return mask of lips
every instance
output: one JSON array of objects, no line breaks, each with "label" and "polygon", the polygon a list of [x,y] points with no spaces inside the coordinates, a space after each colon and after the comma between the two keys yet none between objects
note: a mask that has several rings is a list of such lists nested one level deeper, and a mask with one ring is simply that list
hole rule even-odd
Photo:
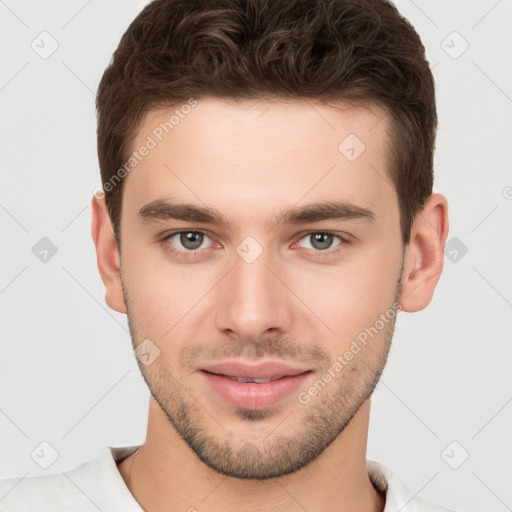
[{"label": "lips", "polygon": [[258,383],[271,382],[279,379],[284,377],[285,376],[276,377],[260,378],[262,379],[256,378],[236,377],[224,376],[230,379],[238,382],[247,383]]},{"label": "lips", "polygon": [[307,368],[302,368],[276,361],[270,361],[265,363],[255,364],[250,364],[233,361],[234,362],[227,362],[206,366],[202,370],[219,375],[236,378],[257,379],[266,379],[275,380],[284,377],[298,375],[310,370]]},{"label": "lips", "polygon": [[208,385],[229,405],[247,409],[262,409],[267,408],[279,402],[296,390],[312,373],[310,369],[293,366],[279,362],[268,362],[256,365],[237,362],[228,362],[209,366],[201,370]]}]

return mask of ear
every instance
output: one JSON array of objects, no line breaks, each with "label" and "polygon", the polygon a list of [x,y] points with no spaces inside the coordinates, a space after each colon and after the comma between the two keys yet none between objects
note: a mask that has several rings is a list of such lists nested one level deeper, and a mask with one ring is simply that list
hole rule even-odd
[{"label": "ear", "polygon": [[92,199],[92,222],[91,233],[96,249],[97,259],[97,263],[101,278],[106,288],[105,299],[108,306],[112,309],[120,313],[126,313],[126,306],[123,294],[120,267],[120,257],[117,244],[104,197],[100,198],[94,195]]},{"label": "ear", "polygon": [[431,301],[434,291],[442,272],[444,260],[444,248],[448,232],[448,207],[447,200],[440,194],[434,193],[427,199],[423,208],[416,217],[412,227],[410,241],[405,250],[402,293],[399,301],[404,311],[414,312],[424,309]]}]

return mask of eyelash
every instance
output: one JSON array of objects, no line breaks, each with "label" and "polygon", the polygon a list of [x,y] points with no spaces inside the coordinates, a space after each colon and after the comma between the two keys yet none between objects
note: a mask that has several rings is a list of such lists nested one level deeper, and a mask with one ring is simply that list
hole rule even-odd
[{"label": "eyelash", "polygon": [[[165,235],[159,242],[170,252],[186,259],[193,258],[199,253],[210,250],[212,249],[198,249],[190,251],[186,250],[178,250],[171,247],[167,242],[169,240],[176,235],[186,233],[191,233],[200,234],[209,238],[213,238],[206,232],[201,230],[192,229],[186,230],[175,231]],[[321,231],[310,231],[302,235],[298,242],[309,236],[316,234],[320,234],[331,235],[340,239],[340,243],[332,249],[327,249],[322,251],[313,249],[316,257],[320,258],[330,256],[337,253],[337,252],[350,243],[348,239],[335,232],[325,230]]]}]

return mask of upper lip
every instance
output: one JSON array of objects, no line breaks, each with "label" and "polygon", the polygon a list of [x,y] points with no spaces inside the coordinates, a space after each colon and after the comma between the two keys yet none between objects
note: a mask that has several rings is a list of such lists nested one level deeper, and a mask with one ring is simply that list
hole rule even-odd
[{"label": "upper lip", "polygon": [[234,361],[219,363],[206,366],[202,370],[212,373],[233,377],[240,377],[258,379],[274,378],[288,376],[294,376],[310,371],[306,368],[301,368],[277,361],[272,361],[256,364],[250,364],[246,362]]}]

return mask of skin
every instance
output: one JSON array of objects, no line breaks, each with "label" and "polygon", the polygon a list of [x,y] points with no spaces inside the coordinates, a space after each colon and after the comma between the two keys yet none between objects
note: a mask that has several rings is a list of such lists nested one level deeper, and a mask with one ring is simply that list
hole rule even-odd
[{"label": "skin", "polygon": [[[386,361],[395,323],[390,320],[309,403],[301,403],[295,392],[268,409],[239,409],[228,404],[209,387],[199,368],[222,360],[284,361],[312,370],[300,391],[307,391],[349,349],[359,333],[370,327],[398,300],[403,311],[415,312],[428,306],[442,270],[444,245],[448,230],[447,201],[441,194],[430,195],[412,228],[410,244],[402,246],[398,201],[386,167],[388,118],[377,107],[353,107],[340,103],[337,109],[309,101],[262,101],[241,103],[205,98],[125,177],[121,223],[121,255],[103,198],[92,197],[92,230],[99,270],[106,289],[106,303],[114,310],[127,314],[134,348],[148,338],[161,352],[150,365],[138,364],[151,392],[146,441],[138,451],[117,465],[127,487],[145,510],[272,511],[383,511],[386,498],[373,488],[365,466],[371,395]],[[329,219],[298,224],[275,224],[275,216],[284,209],[329,201],[344,201],[373,212],[373,218]],[[142,219],[139,210],[157,199],[212,208],[225,218],[229,226],[171,219]],[[170,112],[153,110],[143,120],[133,148],[139,148]],[[355,134],[367,146],[355,161],[349,161],[337,147],[350,134]],[[239,255],[236,248],[250,235],[264,251],[250,264]],[[195,246],[178,235],[163,241],[164,237],[179,230],[203,232]],[[336,235],[319,244],[313,234],[327,231]],[[184,256],[197,246],[197,254]]]}]

